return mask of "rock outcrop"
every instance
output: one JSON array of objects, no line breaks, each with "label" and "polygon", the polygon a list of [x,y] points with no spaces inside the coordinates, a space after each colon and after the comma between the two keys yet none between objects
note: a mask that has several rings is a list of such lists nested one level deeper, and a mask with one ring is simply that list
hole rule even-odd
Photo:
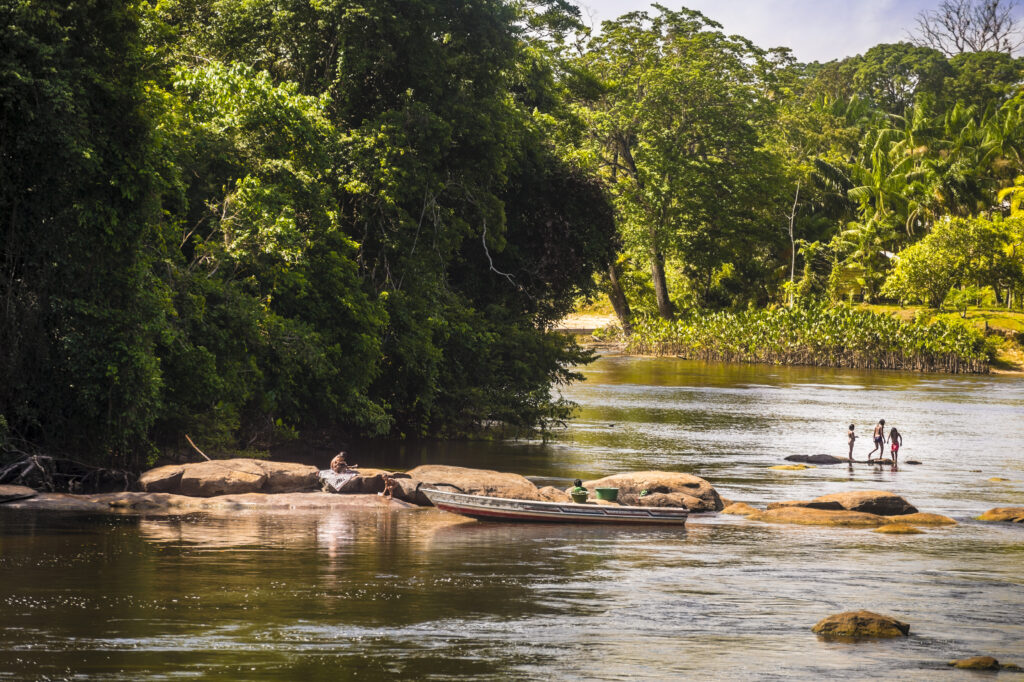
[{"label": "rock outcrop", "polygon": [[26,486],[16,485],[0,485],[0,504],[33,497],[38,493],[32,488]]},{"label": "rock outcrop", "polygon": [[823,619],[813,626],[812,631],[824,637],[845,638],[886,638],[908,636],[910,626],[891,617],[864,610],[858,610],[832,615]]},{"label": "rock outcrop", "polygon": [[436,465],[423,465],[415,468],[407,472],[410,478],[421,483],[423,488],[445,487],[469,494],[482,495],[502,498],[544,501],[537,487],[523,476],[516,474],[452,466]]},{"label": "rock outcrop", "polygon": [[621,504],[640,506],[641,502],[640,492],[647,490],[649,496],[679,493],[693,499],[681,497],[673,498],[695,512],[720,511],[724,506],[719,495],[708,481],[699,477],[683,473],[656,471],[642,471],[617,474],[592,481],[585,481],[583,485],[593,493],[594,489],[600,487],[610,487],[619,488],[618,500]]},{"label": "rock outcrop", "polygon": [[286,462],[278,462],[241,458],[235,458],[161,467],[145,472],[140,478],[139,483],[144,492],[163,492],[198,497],[208,497],[231,494],[260,493],[282,493],[308,491],[317,488],[317,469],[311,466]]},{"label": "rock outcrop", "polygon": [[1003,507],[1001,508],[992,508],[976,518],[981,521],[1024,523],[1024,507]]},{"label": "rock outcrop", "polygon": [[851,491],[826,495],[815,498],[812,502],[838,502],[844,510],[889,516],[912,514],[918,512],[917,508],[910,504],[902,497],[888,491]]}]

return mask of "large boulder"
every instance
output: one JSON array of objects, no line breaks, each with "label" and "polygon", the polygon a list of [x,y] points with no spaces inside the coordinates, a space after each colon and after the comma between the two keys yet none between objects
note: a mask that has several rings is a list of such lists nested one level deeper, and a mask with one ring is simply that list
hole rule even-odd
[{"label": "large boulder", "polygon": [[141,475],[138,482],[143,492],[159,493],[166,492],[171,493],[179,491],[181,480],[185,465],[167,465],[148,470]]},{"label": "large boulder", "polygon": [[441,465],[422,465],[407,472],[411,479],[420,483],[422,488],[444,487],[463,493],[511,499],[519,499],[541,501],[545,499],[540,495],[537,486],[521,475],[487,470]]},{"label": "large boulder", "polygon": [[145,492],[163,492],[198,497],[209,497],[228,494],[301,492],[315,489],[317,485],[317,469],[311,466],[286,462],[273,462],[253,459],[235,458],[161,467],[145,472],[140,478],[140,485]]},{"label": "large boulder", "polygon": [[1006,507],[1002,508],[994,508],[987,511],[977,518],[981,521],[1000,522],[1024,523],[1024,507]]},{"label": "large boulder", "polygon": [[812,627],[812,631],[825,637],[850,638],[877,637],[886,638],[908,636],[910,626],[891,617],[864,610],[836,614],[825,618]]},{"label": "large boulder", "polygon": [[851,492],[836,493],[818,497],[812,502],[838,502],[845,510],[890,516],[918,513],[917,508],[910,504],[902,497],[886,491],[849,491]]},{"label": "large boulder", "polygon": [[843,510],[828,510],[803,507],[783,507],[746,515],[748,519],[765,522],[774,523],[851,527],[866,527],[881,526],[891,522],[887,519],[879,515]]},{"label": "large boulder", "polygon": [[36,496],[37,492],[32,488],[26,486],[16,485],[0,485],[0,503],[4,503],[22,499],[27,499]]},{"label": "large boulder", "polygon": [[582,485],[592,492],[599,487],[610,487],[619,488],[618,501],[625,505],[641,505],[640,493],[646,489],[650,495],[680,493],[688,497],[675,498],[690,510],[695,512],[720,511],[724,506],[718,493],[706,480],[691,474],[659,471],[643,471],[622,473],[587,482]]},{"label": "large boulder", "polygon": [[704,509],[705,505],[704,500],[685,493],[675,492],[671,493],[654,493],[639,497],[637,501],[637,506],[646,507],[661,507],[684,508],[692,510]]}]

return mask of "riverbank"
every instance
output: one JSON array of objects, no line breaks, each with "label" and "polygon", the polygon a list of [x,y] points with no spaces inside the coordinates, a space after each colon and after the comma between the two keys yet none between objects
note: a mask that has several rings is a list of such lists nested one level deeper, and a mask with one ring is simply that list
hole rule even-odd
[{"label": "riverbank", "polygon": [[[819,364],[807,361],[806,353],[797,353],[794,358],[781,357],[777,354],[772,358],[757,359],[758,352],[748,353],[749,357],[737,357],[736,352],[720,353],[695,353],[692,348],[681,351],[663,340],[651,342],[645,339],[632,340],[623,336],[616,316],[599,303],[566,316],[557,326],[558,330],[576,335],[581,345],[637,356],[673,355],[686,358],[744,362],[766,362],[770,364]],[[992,348],[991,357],[983,371],[1003,375],[1024,375],[1024,313],[1001,310],[969,309],[961,324],[978,331]],[[856,310],[888,316],[907,324],[912,323],[916,317],[930,321],[937,320],[944,325],[960,325],[960,315],[910,307],[859,305]],[[857,362],[846,358],[824,362],[821,366],[860,366],[886,369],[895,362],[891,359],[873,365],[870,360]]]}]

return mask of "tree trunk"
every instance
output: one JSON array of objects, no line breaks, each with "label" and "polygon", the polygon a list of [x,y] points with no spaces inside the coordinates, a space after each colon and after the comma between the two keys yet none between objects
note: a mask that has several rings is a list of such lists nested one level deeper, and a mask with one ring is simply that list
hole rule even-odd
[{"label": "tree trunk", "polygon": [[607,293],[615,313],[619,320],[623,332],[627,335],[632,334],[631,313],[630,306],[619,281],[618,275],[615,264],[611,263],[608,267],[607,274],[608,280]]},{"label": "tree trunk", "polygon": [[673,320],[675,313],[675,309],[669,297],[668,292],[664,268],[664,257],[660,250],[655,245],[651,245],[651,273],[659,315],[666,320]]},{"label": "tree trunk", "polygon": [[800,181],[797,182],[794,201],[789,220],[789,236],[791,244],[791,258],[790,279],[789,302],[789,307],[792,308],[795,294],[794,288],[795,284],[795,246],[794,229],[795,215],[799,197],[800,185]]}]

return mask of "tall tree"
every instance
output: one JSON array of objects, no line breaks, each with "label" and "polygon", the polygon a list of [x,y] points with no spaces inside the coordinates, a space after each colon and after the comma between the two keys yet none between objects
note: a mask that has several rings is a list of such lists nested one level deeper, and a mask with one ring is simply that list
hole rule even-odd
[{"label": "tall tree", "polygon": [[1009,54],[1024,44],[1024,34],[1015,15],[1017,4],[1016,0],[943,0],[937,9],[921,11],[917,18],[917,29],[911,34],[916,44],[936,49],[949,56],[971,52],[1003,52]]}]

